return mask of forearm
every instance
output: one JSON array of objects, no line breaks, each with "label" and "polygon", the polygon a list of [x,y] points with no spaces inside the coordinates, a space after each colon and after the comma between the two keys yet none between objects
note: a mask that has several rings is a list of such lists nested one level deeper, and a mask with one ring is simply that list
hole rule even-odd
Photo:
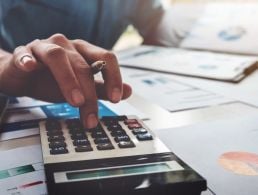
[{"label": "forearm", "polygon": [[167,46],[178,47],[180,44],[182,40],[186,35],[189,29],[193,22],[191,18],[183,15],[182,13],[177,10],[177,12],[174,8],[170,8],[164,12],[160,21],[147,35],[144,39],[144,44],[155,45]]}]

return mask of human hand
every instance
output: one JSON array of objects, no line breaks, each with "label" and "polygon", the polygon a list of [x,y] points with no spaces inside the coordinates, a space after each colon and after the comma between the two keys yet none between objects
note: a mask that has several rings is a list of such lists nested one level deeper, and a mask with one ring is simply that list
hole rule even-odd
[{"label": "human hand", "polygon": [[[98,110],[97,99],[101,99],[108,100],[114,103],[118,102],[122,99],[128,98],[131,94],[131,88],[129,85],[122,83],[121,76],[118,63],[115,55],[111,52],[93,45],[83,40],[68,40],[63,34],[56,34],[45,40],[35,40],[25,46],[19,46],[12,54],[6,53],[1,69],[0,82],[0,87],[1,91],[9,95],[18,96],[28,96],[46,101],[57,102],[61,102],[65,100],[73,106],[80,108],[81,119],[85,127],[92,128],[96,126],[98,122]],[[106,65],[102,72],[103,80],[95,80],[89,64],[99,60],[106,61]]]}]

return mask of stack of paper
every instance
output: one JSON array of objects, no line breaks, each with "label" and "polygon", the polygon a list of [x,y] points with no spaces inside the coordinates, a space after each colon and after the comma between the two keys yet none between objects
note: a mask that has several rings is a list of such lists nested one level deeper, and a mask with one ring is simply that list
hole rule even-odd
[{"label": "stack of paper", "polygon": [[250,56],[242,56],[223,54],[214,53],[208,52],[192,51],[181,49],[146,46],[141,46],[136,48],[131,49],[118,53],[119,62],[122,66],[135,68],[142,69],[153,70],[161,72],[170,73],[181,75],[205,78],[233,82],[237,82],[243,79],[247,75],[251,72],[256,69],[258,58]]}]

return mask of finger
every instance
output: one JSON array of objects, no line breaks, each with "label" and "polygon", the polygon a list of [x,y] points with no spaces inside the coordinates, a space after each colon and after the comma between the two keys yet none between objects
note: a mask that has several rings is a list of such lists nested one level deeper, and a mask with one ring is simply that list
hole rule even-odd
[{"label": "finger", "polygon": [[96,92],[94,78],[92,73],[91,68],[81,55],[75,51],[71,52],[68,52],[69,59],[77,78],[78,78],[80,84],[82,89],[83,94],[85,98],[85,103],[80,107],[80,111],[81,119],[83,123],[86,128],[93,128],[97,126],[98,122],[98,105]]},{"label": "finger", "polygon": [[[99,99],[108,100],[108,97],[106,93],[105,92],[105,87],[103,82],[101,81],[96,81],[95,85],[96,87],[97,95]],[[123,83],[122,87],[123,89],[123,94],[121,99],[123,100],[126,99],[131,96],[132,92],[132,89],[129,84]]]},{"label": "finger", "polygon": [[13,53],[14,58],[14,62],[16,66],[17,67],[22,70],[26,72],[30,72],[36,69],[37,67],[37,63],[35,58],[34,58],[31,50],[25,46],[20,46],[16,48]]},{"label": "finger", "polygon": [[73,45],[69,39],[67,39],[65,35],[58,33],[57,33],[53,35],[46,40],[48,42],[61,46],[61,47],[66,49],[67,50],[74,50],[74,49]]},{"label": "finger", "polygon": [[117,60],[114,54],[113,53],[93,45],[84,41],[80,40],[73,41],[74,44],[76,49],[83,57],[91,62],[101,60],[106,62],[106,66],[102,71],[103,78],[105,82],[105,90],[109,100],[114,103],[116,103],[120,101],[123,93],[122,82],[122,80]]},{"label": "finger", "polygon": [[61,47],[57,45],[44,42],[40,41],[37,41],[33,43],[35,44],[31,44],[31,49],[34,55],[47,66],[53,75],[58,84],[59,87],[67,102],[74,106],[79,106],[83,105],[85,100],[79,83],[76,77],[68,58],[65,50]]}]

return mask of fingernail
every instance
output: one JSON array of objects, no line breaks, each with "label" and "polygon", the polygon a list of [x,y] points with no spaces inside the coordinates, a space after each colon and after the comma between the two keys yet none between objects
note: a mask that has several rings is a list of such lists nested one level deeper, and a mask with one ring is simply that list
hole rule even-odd
[{"label": "fingernail", "polygon": [[120,89],[116,88],[114,88],[112,92],[112,97],[111,97],[113,102],[119,102],[121,99],[121,93]]},{"label": "fingernail", "polygon": [[73,90],[72,91],[72,98],[73,102],[77,105],[82,105],[83,104],[85,100],[84,97],[80,91],[81,90],[75,89]]},{"label": "fingernail", "polygon": [[22,66],[27,70],[29,71],[34,70],[36,66],[35,67],[35,63],[33,63],[33,58],[31,56],[27,55],[25,56],[23,56],[20,60],[20,62],[21,66]]},{"label": "fingernail", "polygon": [[97,126],[98,122],[96,115],[92,113],[93,114],[89,114],[87,118],[87,122],[86,120],[87,124],[86,125],[87,127],[88,128],[95,128]]},{"label": "fingernail", "polygon": [[30,61],[32,61],[32,57],[28,55],[24,56],[20,59],[20,60],[23,66]]}]

